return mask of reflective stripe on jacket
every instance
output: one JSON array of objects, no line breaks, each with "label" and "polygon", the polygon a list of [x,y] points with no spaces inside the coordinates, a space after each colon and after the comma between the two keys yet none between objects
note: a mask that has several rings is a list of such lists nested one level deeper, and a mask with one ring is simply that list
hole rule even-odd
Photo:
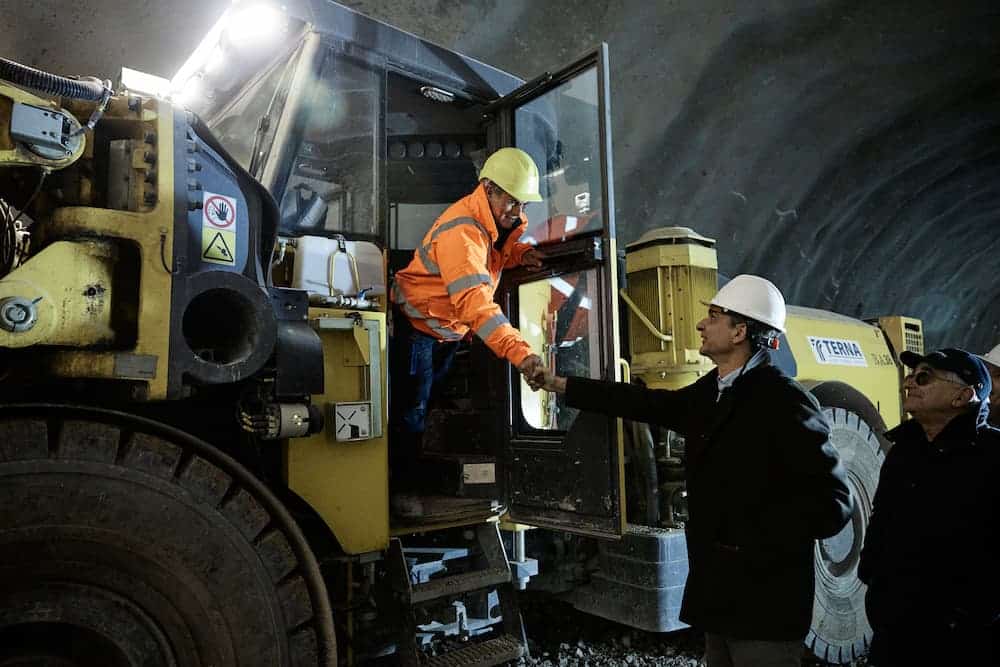
[{"label": "reflective stripe on jacket", "polygon": [[473,192],[448,208],[436,221],[420,243],[409,266],[396,273],[391,298],[410,319],[414,327],[441,340],[460,340],[470,330],[480,337],[497,356],[519,366],[532,351],[517,329],[512,326],[493,299],[503,269],[520,265],[523,255],[533,246],[517,242],[526,227],[526,220],[511,232],[502,249],[498,251],[493,246],[499,235],[484,188],[481,183]]}]

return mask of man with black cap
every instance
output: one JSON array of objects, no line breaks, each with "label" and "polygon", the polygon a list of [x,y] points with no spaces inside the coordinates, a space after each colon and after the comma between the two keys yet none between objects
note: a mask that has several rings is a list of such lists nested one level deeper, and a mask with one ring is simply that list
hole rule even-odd
[{"label": "man with black cap", "polygon": [[859,567],[859,578],[869,586],[865,605],[874,634],[870,654],[871,664],[881,667],[920,665],[996,665],[1000,612],[1000,432],[987,424],[992,379],[983,361],[970,353],[956,349],[943,349],[924,356],[904,351],[899,359],[912,370],[904,379],[904,408],[913,418],[885,434],[893,444],[884,462]]},{"label": "man with black cap", "polygon": [[993,389],[989,397],[990,407],[990,414],[989,421],[992,426],[1000,426],[1000,343],[984,354],[978,356],[986,365],[989,372],[993,385]]}]

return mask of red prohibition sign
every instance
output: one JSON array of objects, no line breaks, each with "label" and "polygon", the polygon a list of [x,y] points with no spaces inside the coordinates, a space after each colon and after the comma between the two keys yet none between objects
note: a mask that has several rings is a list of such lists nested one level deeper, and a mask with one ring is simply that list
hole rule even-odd
[{"label": "red prohibition sign", "polygon": [[231,226],[235,219],[235,209],[225,197],[217,195],[209,197],[205,203],[205,214],[214,227],[221,228],[225,228]]}]

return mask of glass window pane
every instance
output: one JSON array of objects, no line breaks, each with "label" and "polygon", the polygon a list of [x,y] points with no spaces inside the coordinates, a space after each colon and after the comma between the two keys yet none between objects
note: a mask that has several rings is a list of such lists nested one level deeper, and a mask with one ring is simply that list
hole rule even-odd
[{"label": "glass window pane", "polygon": [[[600,325],[598,313],[598,283],[596,270],[592,269],[587,271],[565,274],[518,285],[519,329],[529,344],[542,358],[546,366],[562,376],[573,375],[594,378],[600,377]],[[578,412],[566,406],[562,395],[542,391],[533,392],[521,378],[521,409],[525,422],[535,429],[567,430]]]},{"label": "glass window pane", "polygon": [[390,234],[390,247],[394,249],[412,250],[416,248],[436,220],[452,204],[423,204],[391,203],[389,212]]},{"label": "glass window pane", "polygon": [[380,105],[381,76],[378,70],[330,53],[314,90],[310,91],[305,111],[305,128],[281,202],[281,231],[292,235],[344,233],[350,235],[378,235],[378,129]]},{"label": "glass window pane", "polygon": [[[218,140],[243,168],[249,170],[253,156],[254,143],[256,139],[261,119],[268,113],[276,92],[283,77],[287,78],[289,59],[283,59],[271,67],[270,71],[253,84],[242,91],[239,98],[221,114],[211,122],[211,129]],[[277,109],[270,109],[273,114]]]},{"label": "glass window pane", "polygon": [[600,119],[597,70],[595,66],[519,108],[515,111],[515,144],[533,157],[542,175],[540,187],[544,202],[527,206],[526,213],[529,220],[527,235],[537,244],[553,243],[584,233],[601,231],[604,217],[600,156]]}]

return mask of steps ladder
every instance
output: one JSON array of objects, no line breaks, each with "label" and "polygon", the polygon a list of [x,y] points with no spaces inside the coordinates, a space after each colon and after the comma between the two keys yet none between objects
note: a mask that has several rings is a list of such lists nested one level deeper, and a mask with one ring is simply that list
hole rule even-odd
[{"label": "steps ladder", "polygon": [[[509,565],[497,523],[483,523],[476,527],[476,553],[471,556],[484,566],[480,569],[450,575],[430,576],[433,570],[446,571],[448,559],[460,555],[469,555],[467,550],[441,550],[441,562],[434,562],[434,567],[421,569],[409,566],[407,557],[415,552],[429,550],[406,550],[398,538],[391,541],[388,554],[388,565],[394,595],[399,606],[397,653],[401,667],[489,667],[527,656],[527,646]],[[417,608],[449,598],[459,598],[467,593],[495,591],[502,617],[493,627],[491,638],[475,642],[471,640],[460,648],[432,656],[426,656],[421,649],[420,632],[417,622]],[[464,605],[455,602],[460,624],[464,614]]]}]

